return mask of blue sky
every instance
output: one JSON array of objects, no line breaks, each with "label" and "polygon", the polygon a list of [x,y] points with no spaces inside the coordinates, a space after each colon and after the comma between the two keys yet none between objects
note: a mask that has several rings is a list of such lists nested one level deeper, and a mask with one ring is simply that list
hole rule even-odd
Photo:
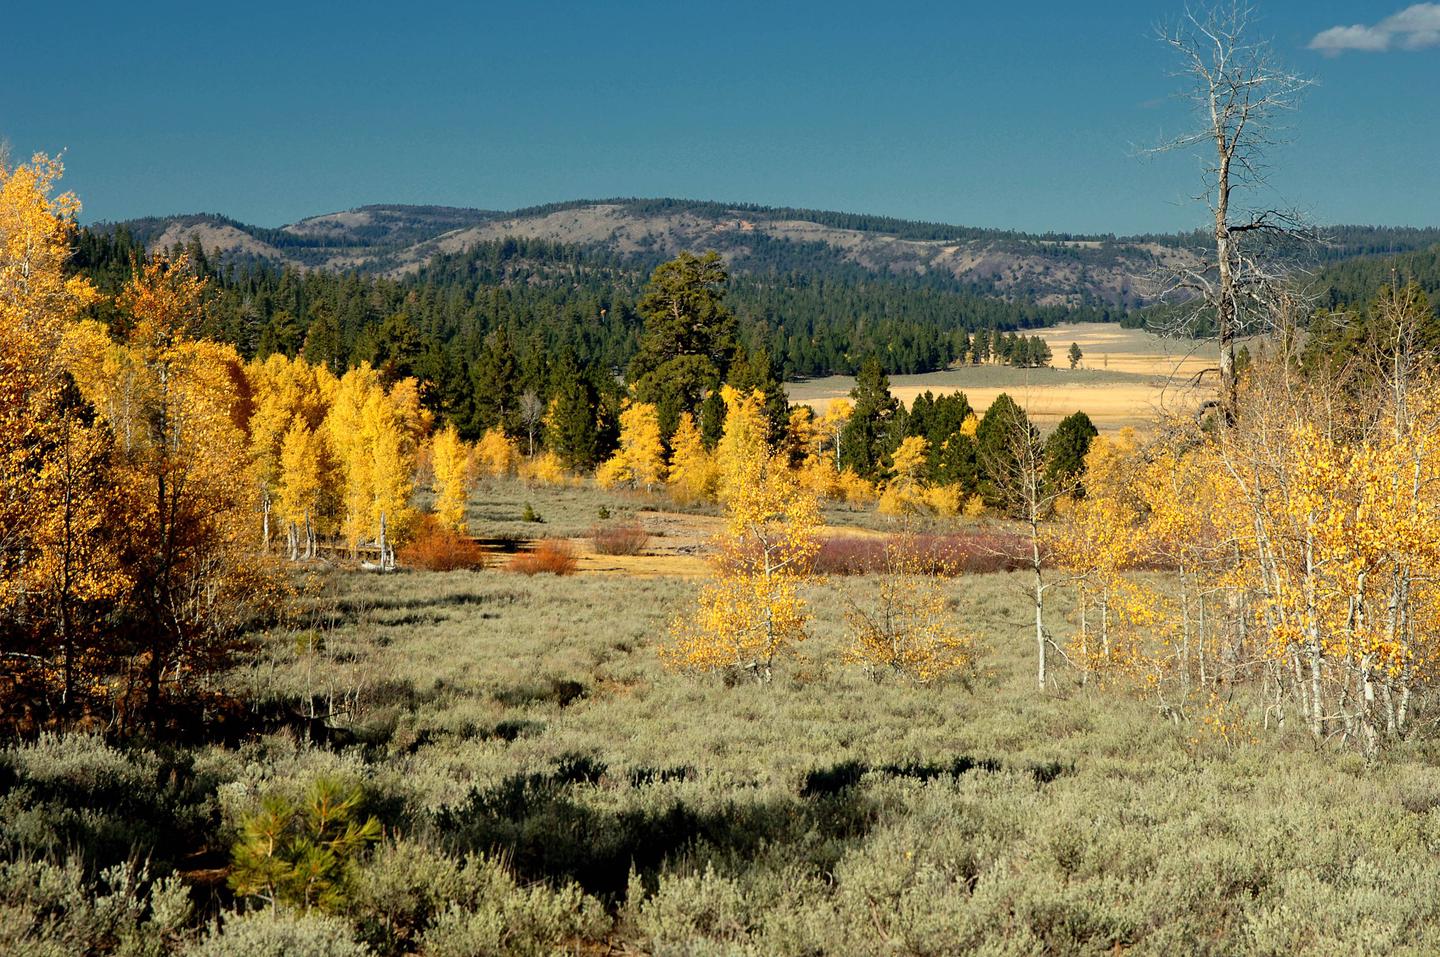
[{"label": "blue sky", "polygon": [[[1197,161],[1189,156],[1140,157],[1137,151],[1182,128],[1185,119],[1154,27],[1181,12],[1182,2],[747,2],[257,3],[25,4],[8,12],[0,44],[0,135],[17,155],[65,150],[68,186],[81,195],[87,221],[204,210],[267,226],[371,202],[436,203],[506,209],[564,199],[621,195],[672,196],[839,209],[985,226],[1125,233],[1196,226]],[[1256,0],[1261,26],[1291,66],[1319,81],[1292,124],[1291,144],[1274,156],[1277,197],[1325,221],[1440,225],[1440,31],[1440,4]]]}]

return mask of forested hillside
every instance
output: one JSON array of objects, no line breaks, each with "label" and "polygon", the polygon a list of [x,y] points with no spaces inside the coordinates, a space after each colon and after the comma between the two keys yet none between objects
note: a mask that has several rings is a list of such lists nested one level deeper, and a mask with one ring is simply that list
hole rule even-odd
[{"label": "forested hillside", "polygon": [[[640,324],[635,305],[651,270],[643,258],[539,240],[486,241],[464,251],[438,255],[419,271],[399,277],[278,266],[260,259],[235,264],[216,259],[198,240],[186,245],[190,257],[210,283],[206,332],[236,345],[244,358],[297,354],[339,370],[362,360],[422,380],[430,407],[464,418],[487,356],[497,349],[510,350],[516,388],[546,394],[555,364],[569,360],[592,373],[603,390],[607,373],[619,374],[634,356]],[[768,352],[783,378],[855,372],[867,357],[877,357],[888,373],[915,373],[939,369],[964,356],[971,332],[1029,329],[1064,321],[1108,321],[1120,314],[1106,307],[1040,306],[962,292],[948,282],[920,276],[880,277],[860,267],[833,264],[823,270],[817,260],[812,270],[737,273],[730,280],[726,300],[739,319],[740,339],[747,350]],[[105,290],[115,291],[128,275],[132,258],[144,254],[141,239],[123,228],[111,232],[81,231],[73,264]]]}]

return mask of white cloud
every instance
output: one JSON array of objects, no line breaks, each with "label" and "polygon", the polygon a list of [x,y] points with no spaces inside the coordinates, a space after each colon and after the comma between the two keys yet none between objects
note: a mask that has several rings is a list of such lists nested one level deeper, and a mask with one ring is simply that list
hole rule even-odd
[{"label": "white cloud", "polygon": [[1418,50],[1440,45],[1440,3],[1419,3],[1411,6],[1371,26],[1361,24],[1333,27],[1316,34],[1308,47],[1332,57],[1346,51],[1381,52],[1392,49]]}]

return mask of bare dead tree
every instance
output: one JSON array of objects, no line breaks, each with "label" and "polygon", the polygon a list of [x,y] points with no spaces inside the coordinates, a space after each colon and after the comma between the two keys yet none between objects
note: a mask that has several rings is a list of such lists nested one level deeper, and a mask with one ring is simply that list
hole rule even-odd
[{"label": "bare dead tree", "polygon": [[1174,51],[1181,64],[1174,75],[1190,83],[1184,94],[1194,107],[1197,123],[1193,130],[1163,143],[1151,152],[1198,151],[1204,158],[1202,200],[1213,215],[1213,246],[1192,263],[1179,266],[1161,280],[1160,298],[1188,304],[1182,321],[1193,330],[1201,317],[1213,318],[1218,350],[1221,418],[1233,425],[1238,409],[1235,339],[1264,325],[1272,313],[1273,298],[1287,277],[1282,249],[1315,241],[1315,231],[1298,211],[1242,202],[1245,196],[1258,200],[1267,184],[1267,157],[1282,133],[1281,116],[1295,110],[1302,94],[1314,81],[1283,69],[1269,43],[1252,39],[1253,9],[1239,0],[1222,0],[1211,6],[1188,10],[1177,26],[1159,31],[1159,39]]},{"label": "bare dead tree", "polygon": [[528,446],[527,453],[532,459],[535,454],[536,441],[539,431],[543,426],[547,408],[546,402],[532,390],[527,390],[521,396],[519,402],[519,409],[521,422],[527,433]]}]

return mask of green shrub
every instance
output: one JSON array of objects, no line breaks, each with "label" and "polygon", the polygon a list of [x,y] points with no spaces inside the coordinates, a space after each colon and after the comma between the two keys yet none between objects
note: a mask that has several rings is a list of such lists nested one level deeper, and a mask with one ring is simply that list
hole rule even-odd
[{"label": "green shrub", "polygon": [[183,939],[193,912],[188,888],[175,876],[152,882],[147,868],[118,865],[103,872],[95,883],[87,880],[77,862],[59,864],[41,860],[0,861],[0,953],[41,957],[71,957],[78,953],[120,953],[130,955],[161,955]]},{"label": "green shrub", "polygon": [[369,957],[370,949],[355,940],[348,924],[340,919],[311,912],[301,913],[273,907],[261,911],[244,914],[228,914],[222,925],[213,927],[204,939],[184,952],[184,957]]},{"label": "green shrub", "polygon": [[382,954],[408,952],[436,915],[454,901],[466,898],[471,892],[459,861],[412,841],[399,840],[382,844],[368,860],[355,869],[347,885],[347,914],[358,927],[360,938]]},{"label": "green shrub", "polygon": [[568,945],[584,941],[597,942],[607,935],[611,923],[600,903],[570,883],[554,889],[544,883],[521,888],[500,864],[488,858],[472,858],[466,862],[462,877],[468,892],[439,915],[423,937],[423,953],[430,957],[474,957],[478,955],[513,955],[525,957],[553,954]]}]

